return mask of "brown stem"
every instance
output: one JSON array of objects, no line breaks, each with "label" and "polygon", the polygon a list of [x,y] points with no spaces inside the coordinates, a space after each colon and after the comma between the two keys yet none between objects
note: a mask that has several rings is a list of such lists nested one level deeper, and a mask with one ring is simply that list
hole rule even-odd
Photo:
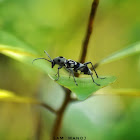
[{"label": "brown stem", "polygon": [[36,127],[36,135],[35,140],[41,140],[42,132],[42,122],[41,115],[41,111],[39,111],[35,114],[37,114],[36,117],[36,124],[37,122]]},{"label": "brown stem", "polygon": [[82,63],[84,63],[86,58],[87,51],[89,42],[91,35],[91,34],[93,31],[93,25],[95,17],[96,12],[99,2],[99,0],[94,0],[92,4],[91,10],[89,18],[89,20],[87,28],[86,34],[82,47],[82,53],[80,61]]},{"label": "brown stem", "polygon": [[[94,0],[92,4],[92,6],[91,10],[88,24],[86,34],[82,47],[82,54],[80,60],[81,63],[84,63],[85,62],[88,46],[89,40],[92,32],[93,24],[94,19],[96,11],[99,1],[100,0]],[[61,127],[62,122],[64,114],[65,111],[68,105],[72,100],[70,96],[71,95],[71,91],[68,89],[64,88],[65,90],[65,99],[61,107],[57,113],[56,119],[54,125],[51,137],[53,140],[53,137],[55,137],[59,136],[59,134]],[[77,77],[80,75],[76,75]]]},{"label": "brown stem", "polygon": [[65,99],[61,107],[57,113],[56,119],[54,125],[51,138],[59,136],[59,134],[61,127],[62,122],[65,110],[66,110],[66,108],[68,105],[71,99],[70,97],[71,93],[72,92],[68,89],[64,89],[66,90]]},{"label": "brown stem", "polygon": [[[38,113],[36,119],[37,124],[36,129],[36,138],[34,139],[38,140],[41,140],[42,132],[42,125],[43,127],[41,116],[41,111],[36,112]],[[57,114],[57,111],[55,110],[51,107],[45,103],[39,102],[34,102],[37,104],[45,108],[51,112]]]},{"label": "brown stem", "polygon": [[39,103],[41,106],[47,109],[51,112],[56,114],[58,112],[55,110],[51,107],[45,103]]}]

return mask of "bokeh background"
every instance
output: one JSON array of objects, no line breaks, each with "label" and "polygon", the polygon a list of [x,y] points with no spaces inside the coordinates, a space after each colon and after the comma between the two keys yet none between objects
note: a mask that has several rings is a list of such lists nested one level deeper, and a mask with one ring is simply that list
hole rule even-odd
[{"label": "bokeh background", "polygon": [[[63,56],[78,61],[81,53],[81,45],[85,35],[88,18],[91,6],[92,0],[39,0],[0,0],[0,30],[6,31],[37,50],[41,56],[45,57],[43,51],[46,50],[51,56],[53,58],[57,56]],[[109,140],[140,139],[140,97],[100,96],[96,96],[79,103],[70,104],[65,113],[62,128],[61,135],[65,137],[70,136],[86,136],[88,140]],[[100,0],[100,1],[94,25],[94,31],[91,37],[87,57],[87,61],[91,61],[95,63],[112,53],[140,40],[140,0]],[[64,93],[63,89],[46,75],[38,69],[31,65],[27,65],[19,62],[4,55],[0,54],[0,89],[4,89],[12,91],[21,96],[27,97],[36,98],[50,105],[56,109],[60,107],[64,98]],[[40,140],[49,140],[55,116],[44,108],[33,105],[8,102],[4,102],[0,101],[0,140],[32,140],[37,139],[38,132],[40,135]],[[140,86],[140,55],[139,54],[102,66],[97,69],[99,75],[113,75],[117,77],[117,81],[109,88],[133,90],[139,90]],[[103,92],[104,89],[100,91],[98,92]]]}]

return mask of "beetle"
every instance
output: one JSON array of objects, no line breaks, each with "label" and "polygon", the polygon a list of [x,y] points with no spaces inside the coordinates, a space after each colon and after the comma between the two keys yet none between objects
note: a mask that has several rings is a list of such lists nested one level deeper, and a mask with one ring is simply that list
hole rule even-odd
[{"label": "beetle", "polygon": [[[80,63],[70,59],[66,59],[65,57],[61,56],[57,57],[53,59],[52,60],[48,53],[44,50],[44,53],[46,53],[50,60],[49,60],[45,58],[37,58],[32,61],[32,64],[35,60],[42,59],[46,60],[50,62],[51,62],[52,66],[52,69],[56,64],[59,65],[58,70],[56,74],[57,76],[58,74],[56,81],[59,80],[60,75],[59,74],[59,70],[63,67],[70,73],[69,78],[70,78],[71,73],[74,79],[75,84],[78,86],[77,82],[76,82],[74,74],[75,72],[77,73],[78,71],[82,72],[87,75],[90,75],[92,79],[93,83],[94,83],[98,86],[100,86],[100,84],[96,83],[94,80],[93,76],[92,76],[93,74],[89,67],[86,65],[91,64],[92,67],[95,73],[97,78],[99,78],[99,77],[92,63],[93,62]],[[103,79],[105,78],[100,78]]]}]

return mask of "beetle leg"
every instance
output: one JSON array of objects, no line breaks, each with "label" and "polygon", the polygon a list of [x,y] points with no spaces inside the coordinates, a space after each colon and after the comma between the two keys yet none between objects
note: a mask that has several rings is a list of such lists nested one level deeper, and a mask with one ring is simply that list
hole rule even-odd
[{"label": "beetle leg", "polygon": [[69,78],[70,80],[71,73],[70,71],[69,74]]},{"label": "beetle leg", "polygon": [[58,66],[58,70],[56,74],[57,75],[59,76],[57,78],[56,81],[58,80],[60,76],[59,75],[59,69],[63,68],[62,67],[61,65],[59,68]]},{"label": "beetle leg", "polygon": [[91,73],[91,75],[92,79],[94,83],[98,86],[99,86],[101,85],[95,82],[93,77]]},{"label": "beetle leg", "polygon": [[71,69],[70,72],[71,73],[72,73],[74,80],[74,81],[76,85],[77,87],[78,85],[75,79],[74,73]]},{"label": "beetle leg", "polygon": [[95,73],[97,78],[101,79],[105,79],[107,77],[100,78],[97,73],[92,63],[93,62],[87,62],[83,64],[86,65],[91,64],[93,69]]}]

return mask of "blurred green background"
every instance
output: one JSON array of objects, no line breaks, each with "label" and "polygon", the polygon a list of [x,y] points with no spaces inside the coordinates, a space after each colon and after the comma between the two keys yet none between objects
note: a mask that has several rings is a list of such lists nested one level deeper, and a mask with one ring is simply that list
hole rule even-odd
[{"label": "blurred green background", "polygon": [[[81,46],[86,30],[87,23],[92,2],[92,0],[39,0],[0,0],[0,30],[5,31],[15,36],[22,41],[36,49],[41,56],[45,57],[43,51],[46,50],[50,55],[53,58],[57,56],[61,56],[78,61],[81,53]],[[63,136],[86,136],[88,140],[117,140],[140,139],[140,97],[101,96],[96,96],[82,102],[70,104],[65,114],[61,134]],[[140,0],[100,0],[95,22],[94,31],[90,41],[87,57],[87,61],[91,61],[95,63],[112,53],[129,45],[140,40]],[[16,61],[4,55],[0,54],[0,89],[4,89],[12,91],[21,96],[37,98],[50,105],[56,109],[60,107],[64,98],[64,92],[60,86],[38,69],[35,69],[31,64],[30,66]],[[0,140],[32,140],[36,139],[38,131],[39,124],[41,121],[41,140],[49,140],[55,116],[43,108],[28,104],[22,104],[7,102],[0,102]],[[112,86],[113,88],[140,89],[140,55],[139,54],[102,66],[97,69],[99,75],[113,75],[117,77],[117,81]],[[98,92],[103,92],[104,89],[100,91]]]}]

